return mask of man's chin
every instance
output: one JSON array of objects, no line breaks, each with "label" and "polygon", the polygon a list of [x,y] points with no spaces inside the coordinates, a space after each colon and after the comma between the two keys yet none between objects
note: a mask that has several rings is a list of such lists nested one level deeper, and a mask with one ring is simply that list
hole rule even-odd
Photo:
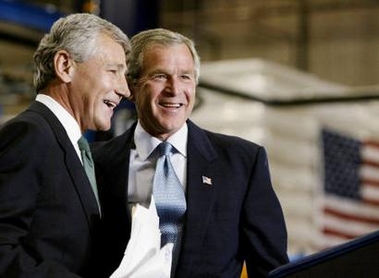
[{"label": "man's chin", "polygon": [[107,122],[103,122],[97,125],[96,128],[97,129],[93,129],[96,131],[100,131],[105,132],[110,130],[111,128],[111,122],[109,121]]}]

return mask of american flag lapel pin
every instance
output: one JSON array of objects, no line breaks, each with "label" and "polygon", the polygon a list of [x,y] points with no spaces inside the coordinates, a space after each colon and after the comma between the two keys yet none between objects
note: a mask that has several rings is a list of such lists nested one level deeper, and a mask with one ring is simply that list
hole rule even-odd
[{"label": "american flag lapel pin", "polygon": [[202,180],[203,184],[210,185],[212,185],[212,181],[211,178],[204,176],[202,176]]}]

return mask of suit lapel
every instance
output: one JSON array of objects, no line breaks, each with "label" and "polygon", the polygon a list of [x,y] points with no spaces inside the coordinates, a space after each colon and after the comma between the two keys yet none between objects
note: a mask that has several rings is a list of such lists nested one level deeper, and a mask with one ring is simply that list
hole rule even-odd
[{"label": "suit lapel", "polygon": [[209,166],[212,160],[216,159],[217,154],[213,146],[205,132],[189,121],[187,126],[189,127],[187,152],[188,156],[187,165],[187,210],[184,231],[183,245],[182,246],[184,256],[190,255],[183,259],[190,268],[191,258],[190,254],[196,253],[201,247],[203,242],[206,229],[209,222],[209,218],[214,201],[214,191],[216,190],[212,182],[212,178]]},{"label": "suit lapel", "polygon": [[[135,148],[133,138],[134,133],[135,125],[121,136],[115,138],[109,142],[110,147],[102,149],[107,153],[100,152],[96,155],[100,157],[96,160],[100,163],[102,163],[102,170],[106,169],[107,173],[110,178],[110,184],[112,184],[113,198],[119,198],[119,202],[121,202],[125,207],[126,215],[123,215],[122,220],[132,219],[129,212],[128,201],[128,189],[129,167],[130,154],[131,148]],[[101,162],[101,158],[100,156],[109,158]],[[108,159],[110,160],[107,166],[103,164],[108,162]],[[115,164],[118,167],[114,167]]]},{"label": "suit lapel", "polygon": [[55,115],[44,105],[38,102],[33,102],[29,109],[30,110],[35,111],[41,114],[49,124],[55,135],[57,141],[65,155],[65,159],[64,163],[71,178],[73,184],[77,192],[83,208],[85,212],[87,221],[90,228],[92,228],[91,220],[95,214],[99,215],[99,209],[93,192],[91,186],[75,150],[64,128]]},{"label": "suit lapel", "polygon": [[122,135],[112,139],[110,141],[99,143],[92,145],[93,153],[96,169],[98,169],[97,176],[99,183],[99,193],[101,199],[104,198],[103,201],[104,205],[110,213],[109,217],[113,219],[117,225],[117,229],[125,228],[126,229],[123,233],[123,237],[130,235],[131,223],[131,217],[128,206],[128,180],[129,170],[130,150],[134,145],[133,138],[135,125]]}]

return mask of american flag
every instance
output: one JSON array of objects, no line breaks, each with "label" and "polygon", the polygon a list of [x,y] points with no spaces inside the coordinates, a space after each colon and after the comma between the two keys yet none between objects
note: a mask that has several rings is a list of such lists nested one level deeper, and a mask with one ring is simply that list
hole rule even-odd
[{"label": "american flag", "polygon": [[322,233],[321,248],[330,247],[354,238],[374,231],[379,229],[379,142],[369,141],[362,141],[352,137],[326,129],[322,129],[323,163],[323,199],[321,212],[320,225]]}]

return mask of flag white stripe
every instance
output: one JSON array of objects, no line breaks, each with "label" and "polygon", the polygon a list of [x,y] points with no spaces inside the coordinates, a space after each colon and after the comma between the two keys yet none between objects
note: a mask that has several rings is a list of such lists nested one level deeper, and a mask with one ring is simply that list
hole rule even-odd
[{"label": "flag white stripe", "polygon": [[373,205],[369,204],[364,204],[360,201],[357,201],[346,198],[342,198],[337,196],[325,195],[325,207],[329,207],[342,213],[348,214],[356,217],[371,218],[379,221],[378,206]]},{"label": "flag white stripe", "polygon": [[379,202],[379,187],[377,186],[371,186],[371,185],[366,183],[362,183],[362,198],[365,200],[371,201],[375,201]]},{"label": "flag white stripe", "polygon": [[361,157],[365,160],[373,161],[374,162],[379,163],[379,148],[371,145],[364,145],[364,146],[361,151]]},{"label": "flag white stripe", "polygon": [[344,235],[349,236],[359,236],[373,231],[379,229],[379,225],[377,224],[371,224],[357,221],[348,219],[350,220],[343,219],[337,216],[326,214],[325,216],[325,220],[324,224],[325,228]]},{"label": "flag white stripe", "polygon": [[359,170],[359,174],[362,179],[366,179],[375,180],[379,182],[379,168],[377,167],[372,166],[368,165],[362,165]]}]

